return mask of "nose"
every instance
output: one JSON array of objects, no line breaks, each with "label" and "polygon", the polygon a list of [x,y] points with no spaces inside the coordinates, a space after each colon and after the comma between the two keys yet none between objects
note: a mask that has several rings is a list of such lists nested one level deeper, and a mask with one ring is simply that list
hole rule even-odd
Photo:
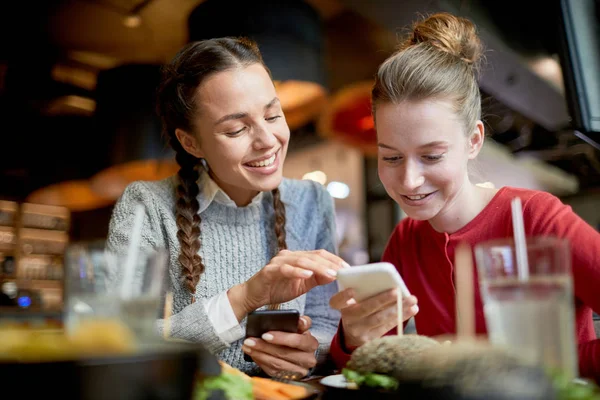
[{"label": "nose", "polygon": [[402,185],[404,190],[409,193],[414,191],[424,184],[425,180],[420,166],[413,162],[407,160],[403,166],[401,172],[401,179]]},{"label": "nose", "polygon": [[254,131],[254,137],[253,146],[257,150],[267,149],[276,146],[278,141],[274,133],[273,134],[266,124],[258,124]]}]

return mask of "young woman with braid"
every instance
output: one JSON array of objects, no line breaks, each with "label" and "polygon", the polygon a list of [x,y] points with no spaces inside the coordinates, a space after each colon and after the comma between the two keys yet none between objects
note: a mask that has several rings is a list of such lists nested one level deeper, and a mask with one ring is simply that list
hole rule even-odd
[{"label": "young woman with braid", "polygon": [[[304,375],[325,359],[339,320],[339,313],[328,306],[329,299],[336,290],[335,281],[336,271],[347,265],[336,254],[333,201],[324,188],[315,182],[283,179],[282,172],[290,135],[270,74],[255,44],[243,38],[222,38],[191,43],[185,46],[164,69],[162,83],[159,88],[157,108],[180,168],[177,175],[158,182],[137,181],[129,185],[115,206],[109,228],[109,247],[122,249],[128,243],[136,203],[142,203],[147,211],[142,232],[142,246],[166,247],[170,255],[169,279],[173,294],[173,315],[169,320],[170,333],[173,337],[202,343],[222,360],[245,372],[274,374],[281,370],[294,371]],[[246,315],[252,311],[273,306],[299,310],[302,316],[298,333],[270,332],[262,337],[243,340]],[[255,362],[244,362],[243,352],[251,356]],[[166,321],[158,320],[160,330]]]},{"label": "young woman with braid", "polygon": [[[554,236],[568,239],[571,245],[576,327],[581,375],[600,381],[600,340],[595,337],[591,310],[600,311],[600,234],[557,198],[546,192],[511,187],[493,188],[481,187],[470,181],[468,163],[476,158],[484,143],[484,125],[481,120],[481,101],[476,71],[483,50],[473,22],[447,13],[438,13],[418,21],[406,41],[379,67],[372,92],[373,113],[377,130],[379,176],[387,192],[407,215],[392,232],[382,258],[396,266],[413,296],[403,299],[403,319],[414,316],[417,333],[428,336],[455,334],[455,286],[453,281],[454,257],[457,245],[464,241],[473,248],[477,243],[494,239],[512,237],[511,202],[514,197],[521,197],[525,230],[528,236]],[[332,357],[341,368],[348,360],[353,349],[372,339],[397,332],[397,304],[394,290],[357,303],[349,289],[335,295],[331,300],[332,307],[341,310],[342,320],[331,347]],[[475,280],[475,324],[478,335],[487,333],[479,286]]]}]

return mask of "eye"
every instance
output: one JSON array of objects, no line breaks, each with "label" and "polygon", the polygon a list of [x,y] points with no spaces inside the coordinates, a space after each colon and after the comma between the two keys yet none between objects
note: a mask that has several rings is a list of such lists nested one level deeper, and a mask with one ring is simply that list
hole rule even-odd
[{"label": "eye", "polygon": [[433,162],[441,160],[443,158],[444,154],[440,154],[436,155],[426,155],[422,156],[424,160],[425,159],[427,161]]},{"label": "eye", "polygon": [[393,156],[391,157],[382,157],[382,160],[386,162],[392,163],[401,161],[402,159],[401,157],[397,156]]},{"label": "eye", "polygon": [[225,133],[226,136],[230,137],[234,137],[242,133],[246,128],[247,127],[243,127],[243,128],[237,131],[233,132]]},{"label": "eye", "polygon": [[272,122],[282,117],[280,116],[282,115],[278,115],[274,116],[265,118],[266,121]]}]

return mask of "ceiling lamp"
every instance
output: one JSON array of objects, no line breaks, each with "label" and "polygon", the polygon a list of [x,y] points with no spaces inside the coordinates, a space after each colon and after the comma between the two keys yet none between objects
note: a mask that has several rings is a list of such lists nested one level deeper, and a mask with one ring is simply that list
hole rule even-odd
[{"label": "ceiling lamp", "polygon": [[377,154],[377,140],[375,127],[371,111],[371,92],[373,85],[373,81],[365,81],[346,86],[338,91],[330,97],[329,105],[326,110],[322,113],[318,123],[318,132],[325,137],[342,142],[358,149],[362,152],[367,155],[373,156]]},{"label": "ceiling lamp", "polygon": [[327,88],[323,54],[323,26],[319,15],[315,9],[303,0],[291,0],[244,2],[217,0],[207,0],[200,3],[190,14],[188,20],[189,40],[194,41],[227,36],[246,36],[257,42],[265,62],[272,74],[290,130],[294,130],[316,120],[327,101]]},{"label": "ceiling lamp", "polygon": [[162,124],[155,112],[155,93],[160,77],[160,65],[146,64],[128,64],[99,72],[96,88],[95,136],[104,137],[109,141],[110,155],[107,166],[91,177],[91,188],[97,195],[115,200],[121,195],[127,185],[136,180],[159,180],[174,174],[178,169],[173,153],[162,134]]},{"label": "ceiling lamp", "polygon": [[66,207],[72,212],[87,211],[108,206],[113,203],[112,199],[100,196],[91,190],[90,182],[86,180],[74,180],[70,181],[66,181],[46,186],[33,192],[26,198],[26,202],[31,203],[58,206]]}]

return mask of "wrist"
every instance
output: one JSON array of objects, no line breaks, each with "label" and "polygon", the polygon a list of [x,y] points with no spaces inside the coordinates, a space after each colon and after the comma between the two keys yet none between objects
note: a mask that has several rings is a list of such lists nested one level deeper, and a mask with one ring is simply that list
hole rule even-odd
[{"label": "wrist", "polygon": [[260,307],[260,305],[256,306],[249,301],[248,290],[246,283],[242,283],[234,286],[227,291],[227,295],[234,313],[239,322],[245,318],[247,314],[255,310]]}]

